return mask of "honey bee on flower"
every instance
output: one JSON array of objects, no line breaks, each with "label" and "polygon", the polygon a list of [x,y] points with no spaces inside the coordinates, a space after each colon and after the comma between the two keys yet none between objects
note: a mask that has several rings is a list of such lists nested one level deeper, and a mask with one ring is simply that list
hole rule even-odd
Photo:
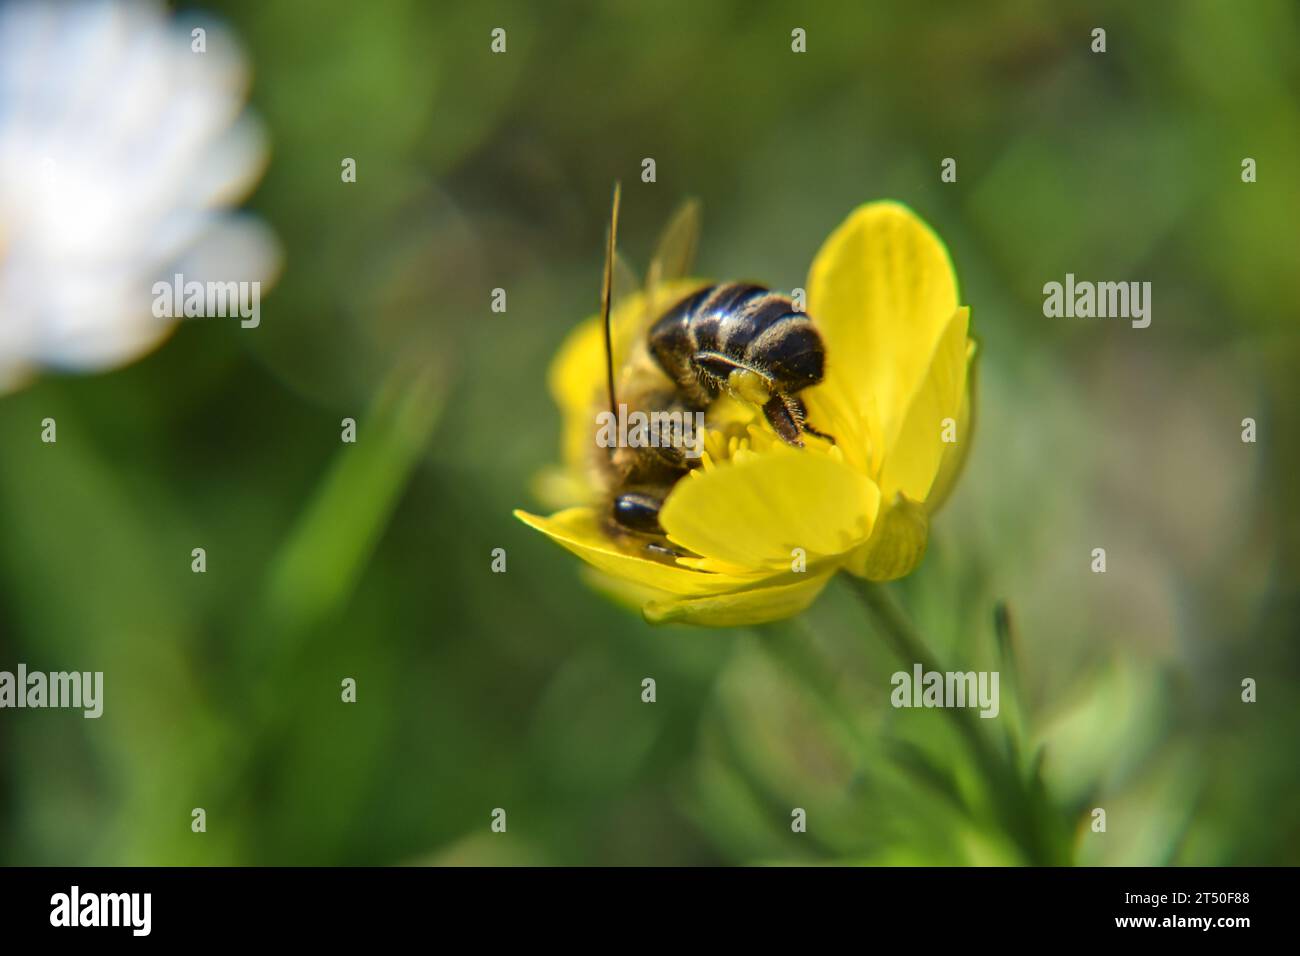
[{"label": "honey bee on flower", "polygon": [[[838,569],[871,580],[891,580],[909,574],[924,558],[930,517],[945,500],[964,462],[971,435],[974,344],[948,252],[933,231],[905,206],[889,201],[861,205],[833,232],[812,261],[805,309],[755,284],[687,278],[697,218],[690,209],[669,227],[650,266],[646,287],[610,308],[615,230],[611,221],[601,311],[572,332],[552,364],[549,385],[563,416],[563,465],[544,476],[540,491],[560,509],[547,518],[517,511],[518,517],[592,565],[598,586],[640,606],[647,619],[721,626],[761,623],[804,610]],[[643,412],[650,422],[675,422],[668,412],[700,412],[705,426],[699,455],[690,457],[670,433],[614,450],[595,440],[599,416],[620,402]]]}]

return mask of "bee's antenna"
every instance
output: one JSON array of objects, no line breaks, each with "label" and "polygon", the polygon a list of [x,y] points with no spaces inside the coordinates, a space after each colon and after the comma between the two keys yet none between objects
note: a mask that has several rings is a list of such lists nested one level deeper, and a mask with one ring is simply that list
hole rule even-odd
[{"label": "bee's antenna", "polygon": [[615,181],[610,222],[608,231],[601,297],[601,308],[606,356],[608,398],[611,412],[616,422],[618,418],[615,391],[612,349],[612,334],[610,313],[616,243],[616,235],[621,189],[621,182]]}]

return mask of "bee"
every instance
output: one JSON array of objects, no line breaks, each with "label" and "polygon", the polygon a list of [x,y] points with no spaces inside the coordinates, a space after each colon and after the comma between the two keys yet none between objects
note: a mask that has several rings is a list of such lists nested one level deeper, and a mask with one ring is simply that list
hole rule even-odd
[{"label": "bee", "polygon": [[698,230],[698,207],[688,203],[668,227],[651,264],[645,289],[646,315],[621,372],[617,390],[611,308],[616,273],[622,265],[615,248],[621,187],[615,185],[607,239],[601,296],[608,399],[611,415],[617,419],[620,397],[626,409],[646,413],[652,425],[645,447],[612,447],[600,458],[608,494],[602,521],[611,538],[669,564],[686,554],[669,542],[657,518],[669,491],[700,462],[686,453],[679,432],[667,433],[668,424],[699,412],[706,415],[723,394],[758,407],[777,435],[790,446],[804,447],[804,432],[834,441],[810,425],[799,392],[822,381],[825,367],[825,345],[811,320],[789,298],[748,281],[705,285],[658,312],[655,300],[661,283],[687,274]]},{"label": "bee", "polygon": [[673,380],[682,396],[695,407],[705,408],[725,392],[758,405],[778,436],[790,445],[803,448],[802,431],[823,434],[807,426],[805,408],[795,393],[822,381],[825,357],[822,339],[806,314],[797,310],[792,300],[753,283],[733,282],[704,287],[669,309],[649,330],[649,347],[660,367]]}]

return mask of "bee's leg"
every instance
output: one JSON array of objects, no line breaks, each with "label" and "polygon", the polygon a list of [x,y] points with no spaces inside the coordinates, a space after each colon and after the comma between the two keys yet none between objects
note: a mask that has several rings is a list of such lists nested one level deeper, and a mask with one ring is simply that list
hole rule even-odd
[{"label": "bee's leg", "polygon": [[676,558],[690,556],[688,552],[676,548],[671,545],[657,541],[647,541],[645,545],[646,550],[656,557],[675,561]]},{"label": "bee's leg", "polygon": [[834,445],[836,442],[834,436],[816,429],[805,421],[803,428],[808,433],[821,438]]},{"label": "bee's leg", "polygon": [[795,407],[795,416],[803,431],[826,440],[832,444],[836,444],[835,438],[830,434],[823,432],[809,424],[806,419],[807,413],[805,404],[800,398],[791,397],[786,400]]},{"label": "bee's leg", "polygon": [[762,407],[763,414],[781,439],[792,446],[803,447],[804,443],[800,437],[802,416],[799,414],[800,410],[793,399],[782,396],[778,394],[769,399]]}]

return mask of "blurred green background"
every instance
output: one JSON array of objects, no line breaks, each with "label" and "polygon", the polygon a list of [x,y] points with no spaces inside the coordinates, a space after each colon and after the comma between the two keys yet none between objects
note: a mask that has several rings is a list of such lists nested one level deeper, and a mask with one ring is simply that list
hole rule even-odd
[{"label": "blurred green background", "polygon": [[[1292,2],[810,4],[262,3],[214,5],[245,45],[272,161],[250,204],[280,235],[286,266],[255,330],[195,321],[134,367],[82,379],[50,375],[0,403],[0,668],[104,670],[105,715],[95,722],[63,710],[0,713],[0,861],[9,864],[763,863],[1300,863],[1296,442],[1300,429],[1300,281],[1294,232],[1300,219],[1300,15]],[[761,630],[655,629],[588,589],[574,559],[509,517],[558,450],[558,418],[545,388],[546,365],[569,328],[594,311],[610,184],[623,179],[622,251],[643,269],[660,226],[687,195],[704,202],[700,274],[799,287],[823,238],[859,203],[888,196],[909,203],[948,241],[983,349],[975,451],[918,573],[891,589],[929,641],[956,667],[1004,670],[1002,717],[985,730],[997,749],[1013,739],[1026,808],[1052,849],[1036,851],[943,714],[891,709],[889,675],[899,667],[849,589],[834,583],[801,619]],[[1153,282],[1153,324],[1043,318],[1041,286],[1069,272],[1082,279]],[[1016,661],[999,657],[992,612],[1005,599],[1015,622]],[[342,417],[358,419],[358,444],[339,443]],[[38,441],[45,416],[58,419],[58,445]],[[1257,445],[1239,440],[1244,416],[1260,423]],[[1240,702],[1242,677],[1259,681],[1258,703]],[[1107,574],[1089,572],[1092,548],[1107,548]],[[358,182],[340,183],[341,158],[357,159]],[[940,183],[942,158],[958,159],[958,182]],[[207,833],[190,833],[191,808],[207,809]],[[358,703],[340,702],[342,678],[358,680]],[[507,29],[507,53],[489,52],[492,28]],[[207,574],[190,573],[193,547],[207,549]],[[1107,809],[1107,833],[1090,832],[1091,808]],[[508,312],[489,311],[492,288],[508,290]],[[1258,161],[1258,183],[1240,181],[1242,157]],[[1108,30],[1106,54],[1089,51],[1094,26]],[[807,809],[808,833],[791,833],[792,808]],[[792,28],[807,30],[807,54],[790,52]],[[657,679],[657,703],[640,702],[642,678]],[[489,832],[495,807],[507,809],[508,833]],[[657,160],[657,183],[639,182],[645,156]],[[508,550],[508,573],[490,573],[496,547]]]}]

